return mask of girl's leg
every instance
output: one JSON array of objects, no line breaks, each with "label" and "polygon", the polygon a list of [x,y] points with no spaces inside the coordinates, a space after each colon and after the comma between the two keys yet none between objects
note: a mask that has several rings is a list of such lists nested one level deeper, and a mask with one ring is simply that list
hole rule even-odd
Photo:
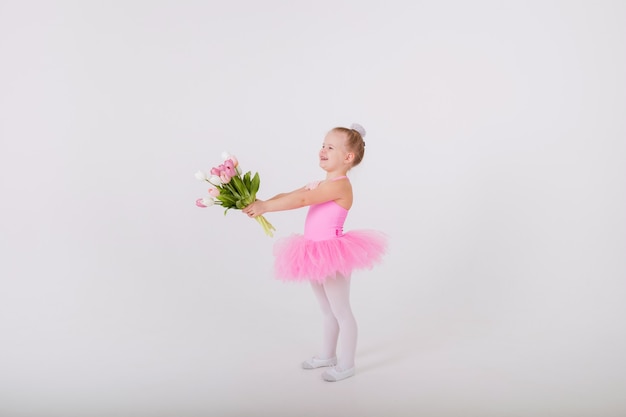
[{"label": "girl's leg", "polygon": [[315,282],[311,282],[311,286],[320,306],[323,316],[323,326],[322,345],[320,354],[318,357],[321,359],[328,359],[336,357],[336,350],[339,331],[339,324],[333,313],[323,285]]},{"label": "girl's leg", "polygon": [[350,297],[350,277],[337,276],[335,279],[331,278],[327,279],[323,284],[324,292],[339,328],[339,335],[338,342],[339,348],[338,357],[338,368],[346,370],[354,367],[357,338],[357,324],[352,312],[349,299]]}]

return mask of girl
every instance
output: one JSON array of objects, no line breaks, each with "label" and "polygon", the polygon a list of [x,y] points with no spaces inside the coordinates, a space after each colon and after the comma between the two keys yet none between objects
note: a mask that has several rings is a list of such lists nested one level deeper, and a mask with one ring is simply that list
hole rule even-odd
[{"label": "girl", "polygon": [[349,170],[360,163],[364,155],[365,144],[363,138],[366,133],[362,126],[355,124],[348,128],[338,127],[331,130],[326,136],[319,154],[319,166],[327,172],[325,180],[315,182],[294,191],[277,195],[267,201],[257,200],[242,211],[252,218],[268,212],[287,210],[310,206],[305,223],[304,235],[293,235],[277,242],[274,249],[275,259],[275,271],[278,278],[291,281],[309,280],[323,312],[323,332],[322,349],[319,355],[303,362],[301,366],[305,369],[331,367],[321,375],[325,381],[338,381],[355,375],[355,356],[357,337],[357,325],[350,306],[349,297],[351,271],[355,269],[370,268],[380,260],[386,249],[386,238],[382,233],[369,230],[357,230],[343,233],[343,225],[353,202],[353,194],[350,182],[346,175]]}]

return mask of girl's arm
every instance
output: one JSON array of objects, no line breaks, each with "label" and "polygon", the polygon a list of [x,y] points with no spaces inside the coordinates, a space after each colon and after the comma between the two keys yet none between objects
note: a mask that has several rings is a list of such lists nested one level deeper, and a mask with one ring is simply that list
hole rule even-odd
[{"label": "girl's arm", "polygon": [[298,192],[303,190],[307,187],[302,187],[298,189],[287,193],[281,193],[276,195],[265,201],[269,201],[284,197],[290,194]]},{"label": "girl's arm", "polygon": [[311,190],[305,187],[285,194],[280,194],[267,201],[258,200],[245,208],[242,211],[251,217],[255,217],[263,214],[269,212],[289,210],[333,200],[346,199],[351,198],[351,184],[347,181],[334,181],[319,186]]}]

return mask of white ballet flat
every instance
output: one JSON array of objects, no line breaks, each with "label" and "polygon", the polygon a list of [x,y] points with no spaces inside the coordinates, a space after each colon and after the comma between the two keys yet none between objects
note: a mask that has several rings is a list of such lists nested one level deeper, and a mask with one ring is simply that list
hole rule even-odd
[{"label": "white ballet flat", "polygon": [[337,362],[337,358],[333,357],[328,359],[321,359],[316,357],[312,357],[312,358],[302,362],[302,369],[314,369],[322,367],[335,366]]},{"label": "white ballet flat", "polygon": [[322,378],[326,381],[332,382],[336,382],[350,377],[355,374],[355,367],[350,368],[345,370],[342,370],[335,366],[335,367],[331,368],[327,370],[322,373]]}]

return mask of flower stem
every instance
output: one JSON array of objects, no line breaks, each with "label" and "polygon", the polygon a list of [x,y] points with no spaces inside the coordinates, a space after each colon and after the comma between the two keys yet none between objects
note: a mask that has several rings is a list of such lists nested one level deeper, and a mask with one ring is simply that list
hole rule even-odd
[{"label": "flower stem", "polygon": [[264,216],[258,216],[254,218],[257,220],[257,221],[263,228],[265,232],[269,237],[273,237],[273,232],[271,232],[276,230],[273,225],[271,225]]}]

